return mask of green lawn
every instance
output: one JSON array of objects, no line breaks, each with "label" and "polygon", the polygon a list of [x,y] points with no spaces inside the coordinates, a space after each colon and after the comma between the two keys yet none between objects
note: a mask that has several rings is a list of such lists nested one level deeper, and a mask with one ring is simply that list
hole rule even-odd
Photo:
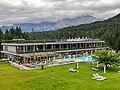
[{"label": "green lawn", "polygon": [[[120,67],[109,68],[109,70],[105,75],[103,72],[102,67],[100,67],[100,71],[92,71],[91,69],[91,65],[82,63],[79,63],[79,72],[75,72],[75,73],[69,71],[68,69],[71,67],[75,67],[75,64],[65,65],[57,66],[47,67],[43,70],[39,69],[33,70],[23,71],[10,66],[9,64],[0,64],[0,90],[120,90],[120,74],[117,74],[117,71],[120,70]],[[92,80],[91,77],[93,73],[97,73],[99,74],[107,77],[107,80],[103,81],[100,81]]]}]

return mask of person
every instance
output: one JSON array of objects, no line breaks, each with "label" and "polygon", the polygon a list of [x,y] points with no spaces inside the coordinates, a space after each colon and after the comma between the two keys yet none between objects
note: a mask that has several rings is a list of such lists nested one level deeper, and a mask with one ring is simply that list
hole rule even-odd
[{"label": "person", "polygon": [[42,61],[41,64],[41,69],[44,69],[44,66]]}]

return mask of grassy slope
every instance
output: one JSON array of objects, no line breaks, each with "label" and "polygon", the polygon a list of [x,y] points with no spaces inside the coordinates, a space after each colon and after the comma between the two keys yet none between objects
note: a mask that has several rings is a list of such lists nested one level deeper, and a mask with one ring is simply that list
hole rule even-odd
[{"label": "grassy slope", "polygon": [[29,71],[22,71],[10,66],[9,64],[0,64],[0,90],[120,90],[119,84],[120,82],[120,75],[116,73],[119,69],[120,71],[120,67],[110,68],[109,71],[105,74],[103,74],[102,68],[99,69],[102,69],[96,73],[98,73],[101,75],[108,77],[106,78],[108,79],[104,81],[100,81],[92,80],[91,78],[92,74],[96,72],[91,70],[91,65],[80,63],[79,64],[79,72],[73,73],[68,70],[71,67],[75,67],[75,64],[68,65],[64,65],[58,66],[48,67],[43,70],[38,69]]}]

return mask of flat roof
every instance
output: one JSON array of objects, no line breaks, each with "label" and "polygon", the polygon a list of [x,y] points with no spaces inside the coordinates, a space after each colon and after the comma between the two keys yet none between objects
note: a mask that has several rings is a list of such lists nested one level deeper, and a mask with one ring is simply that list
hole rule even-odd
[{"label": "flat roof", "polygon": [[52,44],[67,44],[80,43],[103,43],[105,41],[95,40],[97,41],[93,40],[92,40],[90,41],[65,41],[51,42],[47,42],[35,43],[36,42],[32,43],[0,43],[3,45],[18,46],[22,46],[31,45],[40,45],[47,44],[45,45]]}]

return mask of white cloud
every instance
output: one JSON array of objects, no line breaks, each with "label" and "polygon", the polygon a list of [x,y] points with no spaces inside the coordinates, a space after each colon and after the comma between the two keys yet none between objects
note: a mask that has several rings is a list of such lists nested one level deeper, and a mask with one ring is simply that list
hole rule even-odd
[{"label": "white cloud", "polygon": [[67,18],[67,17],[72,18],[77,16],[86,15],[91,15],[102,18],[108,18],[113,16],[119,13],[120,11],[120,0],[0,0],[0,26],[3,25],[9,25],[15,23],[32,22],[40,22],[41,20],[52,21],[56,21],[60,19]]}]

